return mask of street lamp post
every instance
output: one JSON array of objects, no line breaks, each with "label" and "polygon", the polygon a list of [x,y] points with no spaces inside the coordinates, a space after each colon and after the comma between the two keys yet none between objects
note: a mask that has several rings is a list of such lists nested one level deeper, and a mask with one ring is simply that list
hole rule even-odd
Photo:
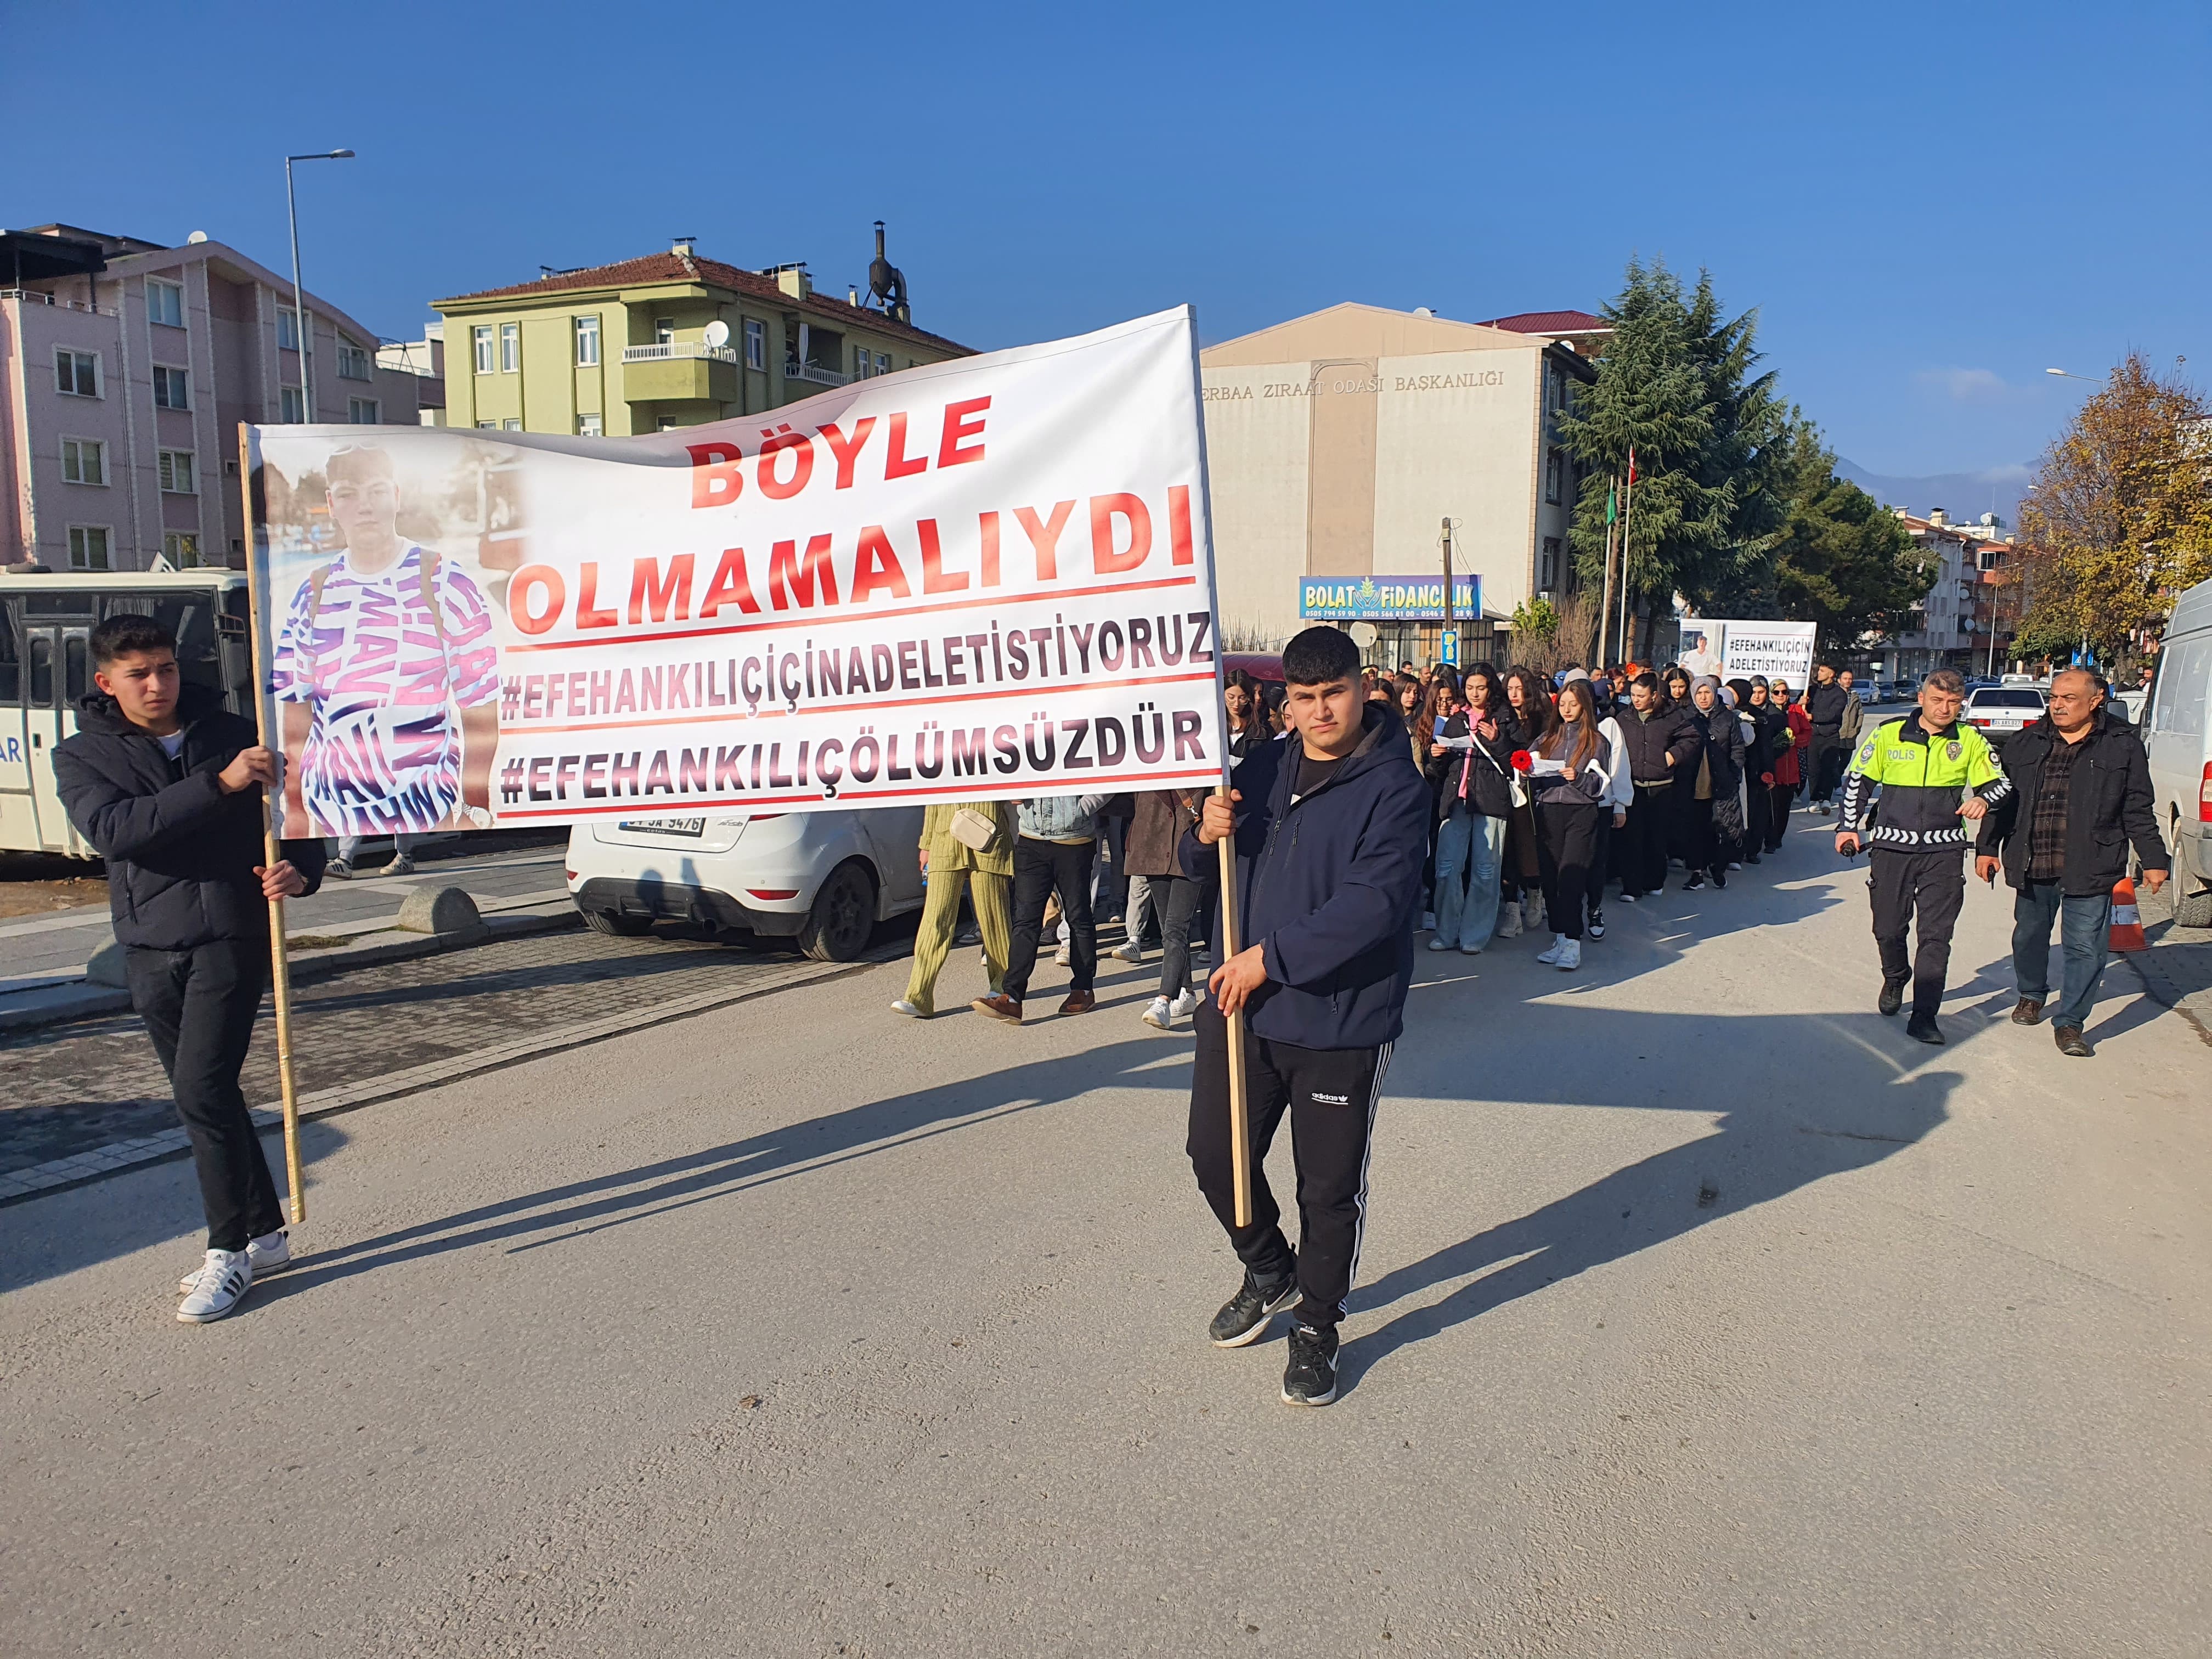
[{"label": "street lamp post", "polygon": [[316,419],[312,371],[311,337],[304,311],[293,173],[294,162],[323,159],[352,159],[356,153],[349,148],[330,151],[287,156],[285,160],[291,255],[294,277],[296,345],[301,360],[303,415],[309,424]]}]

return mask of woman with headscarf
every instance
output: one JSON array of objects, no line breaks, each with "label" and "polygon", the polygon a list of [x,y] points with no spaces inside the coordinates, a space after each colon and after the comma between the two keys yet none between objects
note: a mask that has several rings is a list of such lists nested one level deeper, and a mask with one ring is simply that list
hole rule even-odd
[{"label": "woman with headscarf", "polygon": [[1767,740],[1770,733],[1759,719],[1753,704],[1753,686],[1748,678],[1738,677],[1726,683],[1729,705],[1736,714],[1745,743],[1745,757],[1739,787],[1740,815],[1743,826],[1726,852],[1731,870],[1759,863],[1765,828],[1765,789],[1771,786],[1771,765]]},{"label": "woman with headscarf", "polygon": [[1749,799],[1745,842],[1747,862],[1758,862],[1760,855],[1771,849],[1778,782],[1783,757],[1789,752],[1791,739],[1784,711],[1772,702],[1769,683],[1764,676],[1753,675],[1749,679],[1749,694],[1745,707],[1758,732],[1760,747],[1759,766],[1747,768],[1747,792]]},{"label": "woman with headscarf", "polygon": [[1531,787],[1541,841],[1541,878],[1553,945],[1537,959],[1568,972],[1580,968],[1584,908],[1600,819],[1609,817],[1613,787],[1608,739],[1602,733],[1587,678],[1568,679],[1559,690],[1555,723],[1532,747]]},{"label": "woman with headscarf", "polygon": [[1514,813],[1511,754],[1522,745],[1522,735],[1495,674],[1487,663],[1470,668],[1465,684],[1466,702],[1444,720],[1435,740],[1437,752],[1447,757],[1437,806],[1436,927],[1429,944],[1432,951],[1457,948],[1466,954],[1479,954],[1491,939],[1499,918],[1500,872],[1509,823]]},{"label": "woman with headscarf", "polygon": [[[1498,936],[1506,939],[1518,935],[1534,919],[1536,893],[1540,890],[1540,857],[1532,801],[1516,807],[1509,823]],[[1524,666],[1516,665],[1507,670],[1504,682],[1506,705],[1519,730],[1522,747],[1532,748],[1557,721],[1546,678]]]},{"label": "woman with headscarf", "polygon": [[1742,833],[1741,794],[1745,746],[1741,724],[1724,700],[1721,684],[1717,676],[1705,675],[1692,682],[1689,715],[1704,741],[1688,765],[1692,771],[1686,823],[1688,849],[1686,863],[1691,872],[1683,890],[1695,890],[1705,885],[1708,874],[1716,886],[1726,887],[1727,847]]}]

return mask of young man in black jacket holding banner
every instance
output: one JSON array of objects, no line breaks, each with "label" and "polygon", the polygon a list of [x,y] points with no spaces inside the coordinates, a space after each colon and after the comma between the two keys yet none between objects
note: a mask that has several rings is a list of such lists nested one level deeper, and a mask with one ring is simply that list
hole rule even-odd
[{"label": "young man in black jacket holding banner", "polygon": [[285,841],[283,861],[265,867],[261,792],[276,783],[276,760],[249,722],[226,711],[214,690],[181,684],[173,635],[150,617],[117,614],[95,627],[89,639],[98,692],[81,702],[78,732],[55,749],[55,775],[72,822],[107,861],[115,939],[124,946],[130,995],[160,1054],[192,1148],[210,1234],[203,1267],[185,1278],[179,1321],[204,1324],[233,1310],[256,1276],[289,1264],[283,1211],[238,1079],[270,966],[268,900],[313,891],[325,864],[320,841]]},{"label": "young man in black jacket holding banner", "polygon": [[[1295,636],[1282,655],[1292,736],[1252,749],[1237,769],[1232,797],[1212,797],[1181,848],[1184,869],[1194,877],[1218,861],[1218,842],[1234,834],[1241,952],[1218,961],[1199,1011],[1188,1148],[1199,1182],[1245,1267],[1244,1285],[1214,1317],[1208,1334],[1218,1346],[1242,1346],[1260,1339],[1273,1313],[1297,1302],[1282,1396],[1290,1404],[1323,1406],[1336,1397],[1337,1328],[1354,1278],[1367,1212],[1367,1171],[1375,1110],[1407,994],[1431,800],[1399,718],[1386,704],[1362,702],[1358,653],[1344,632],[1318,626]],[[1245,1065],[1252,1141],[1252,1225],[1235,1224],[1226,1014],[1245,1012]],[[1294,1255],[1261,1165],[1286,1109],[1297,1149],[1302,1241]]]}]

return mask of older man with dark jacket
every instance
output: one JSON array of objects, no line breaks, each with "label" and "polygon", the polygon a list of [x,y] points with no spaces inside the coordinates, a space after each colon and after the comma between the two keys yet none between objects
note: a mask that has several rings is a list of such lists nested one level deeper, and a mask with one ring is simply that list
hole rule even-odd
[{"label": "older man with dark jacket", "polygon": [[2048,959],[2054,921],[2061,933],[2063,994],[2052,1014],[2057,1047],[2071,1058],[2094,1053],[2083,1035],[2106,963],[2113,889],[2124,874],[2130,842],[2153,892],[2166,881],[2171,864],[2158,826],[2145,747],[2133,728],[2106,708],[2103,683],[2087,671],[2072,668],[2054,677],[2047,714],[2008,740],[2003,762],[2015,793],[1984,817],[1977,836],[1976,874],[1991,884],[2000,867],[2015,893],[2013,963],[2019,1000],[2011,1017],[2016,1024],[2036,1025],[2044,1015],[2049,985]]},{"label": "older man with dark jacket", "polygon": [[181,684],[173,635],[150,617],[117,614],[94,629],[89,641],[98,692],[82,702],[78,732],[55,749],[54,775],[72,822],[107,861],[114,936],[125,950],[129,992],[162,1061],[193,1153],[210,1234],[203,1267],[185,1279],[179,1321],[204,1324],[231,1311],[254,1279],[290,1262],[276,1192],[238,1080],[270,969],[269,899],[313,891],[325,864],[319,840],[284,842],[284,860],[265,866],[261,791],[276,783],[276,761],[250,722],[225,710],[214,690]]}]

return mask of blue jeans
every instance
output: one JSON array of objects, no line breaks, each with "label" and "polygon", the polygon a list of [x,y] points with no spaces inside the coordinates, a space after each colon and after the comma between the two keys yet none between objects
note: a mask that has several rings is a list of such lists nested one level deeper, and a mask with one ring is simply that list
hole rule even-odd
[{"label": "blue jeans", "polygon": [[2045,1001],[2048,990],[2048,957],[2054,920],[2060,924],[2062,961],[2062,997],[2051,1016],[2055,1024],[2083,1028],[2093,1009],[2106,958],[2112,901],[2109,894],[2076,896],[2064,894],[2061,882],[2026,883],[2016,893],[2012,961],[2020,997]]},{"label": "blue jeans", "polygon": [[1492,935],[1498,918],[1505,821],[1477,814],[1462,803],[1455,805],[1448,819],[1440,826],[1437,842],[1435,940],[1471,954],[1481,951]]}]

